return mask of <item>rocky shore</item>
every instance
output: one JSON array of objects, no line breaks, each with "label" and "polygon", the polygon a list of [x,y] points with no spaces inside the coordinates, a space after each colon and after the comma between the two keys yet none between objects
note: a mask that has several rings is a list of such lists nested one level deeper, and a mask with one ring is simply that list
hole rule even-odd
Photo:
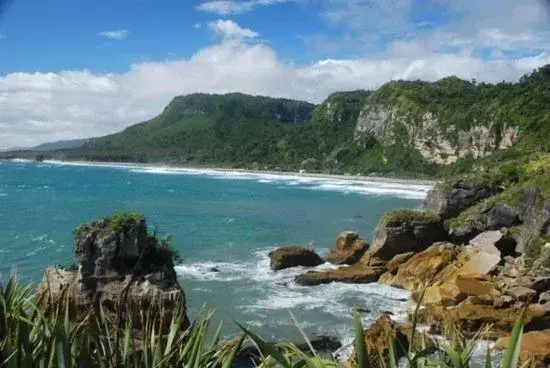
[{"label": "rocky shore", "polygon": [[[395,211],[384,214],[377,225],[370,244],[356,232],[347,231],[340,233],[325,259],[309,247],[291,246],[279,248],[269,254],[271,269],[275,271],[291,267],[315,267],[327,261],[335,265],[333,269],[321,271],[309,270],[295,277],[295,282],[306,287],[335,282],[363,284],[376,282],[411,291],[413,302],[422,304],[415,321],[428,326],[430,333],[441,334],[452,325],[471,337],[489,325],[482,337],[497,340],[496,347],[504,347],[512,327],[524,311],[526,338],[521,349],[525,357],[535,358],[537,366],[544,367],[550,363],[550,270],[550,204],[538,187],[523,188],[513,203],[497,185],[462,181],[451,185],[437,185],[426,200],[425,211]],[[165,242],[148,233],[145,219],[141,215],[123,214],[82,225],[74,231],[74,245],[75,267],[54,267],[46,269],[38,291],[38,307],[45,313],[56,313],[52,308],[61,305],[67,296],[73,301],[82,320],[91,308],[101,308],[112,323],[122,324],[120,309],[124,308],[126,318],[133,318],[143,311],[160,315],[167,326],[174,315],[184,316],[185,326],[189,325],[186,313],[185,293],[178,284],[174,269],[175,251]],[[385,314],[364,332],[368,349],[387,352],[390,335],[403,346],[420,343],[408,340],[411,324],[399,325]],[[331,339],[320,337],[320,344],[334,346]],[[139,337],[139,317],[134,322]],[[418,333],[424,339],[431,340],[426,335]]]},{"label": "rocky shore", "polygon": [[[547,341],[550,333],[550,240],[550,204],[537,187],[527,187],[518,192],[513,205],[508,194],[499,187],[490,183],[460,181],[450,186],[440,185],[434,188],[426,199],[423,212],[399,211],[386,213],[377,224],[370,246],[357,233],[345,232],[339,235],[326,260],[341,267],[325,271],[308,271],[296,277],[295,281],[300,285],[311,286],[333,282],[358,283],[377,282],[412,291],[413,301],[422,305],[417,322],[427,325],[432,333],[441,333],[451,326],[456,326],[466,335],[473,336],[484,327],[491,326],[484,334],[485,338],[500,339],[496,347],[504,347],[507,336],[524,309],[526,316],[524,329],[528,338],[523,342],[522,353],[535,358],[537,366],[546,367],[550,362],[550,349],[548,345],[540,345],[535,341]],[[397,334],[395,325],[382,316],[373,327]],[[284,249],[272,253],[283,259]],[[373,330],[367,330],[368,337]]]}]

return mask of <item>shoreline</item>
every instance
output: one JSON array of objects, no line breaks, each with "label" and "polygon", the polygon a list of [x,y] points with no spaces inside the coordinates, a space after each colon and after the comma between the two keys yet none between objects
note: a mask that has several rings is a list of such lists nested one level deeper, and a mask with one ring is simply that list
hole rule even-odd
[{"label": "shoreline", "polygon": [[[256,175],[270,175],[288,177],[315,178],[320,179],[331,179],[345,181],[403,184],[426,186],[434,187],[439,181],[435,180],[404,178],[398,178],[378,176],[350,175],[329,174],[323,173],[300,172],[244,169],[237,168],[205,167],[190,166],[163,164],[159,163],[154,164],[150,164],[126,162],[83,161],[45,160],[41,163],[52,164],[87,166],[143,168],[147,169],[156,168],[178,171],[188,171],[199,172],[210,171],[216,173],[234,173]],[[8,159],[4,161],[18,162],[33,162],[40,163],[40,162],[28,159]]]}]

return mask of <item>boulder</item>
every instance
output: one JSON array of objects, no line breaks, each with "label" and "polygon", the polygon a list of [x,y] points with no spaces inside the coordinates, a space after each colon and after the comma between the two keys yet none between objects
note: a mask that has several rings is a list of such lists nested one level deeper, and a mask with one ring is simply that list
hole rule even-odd
[{"label": "boulder", "polygon": [[474,275],[458,275],[456,278],[454,283],[457,287],[459,291],[463,294],[474,296],[483,296],[487,295],[493,297],[501,295],[497,288],[497,285],[489,281],[486,281],[477,277]]},{"label": "boulder", "polygon": [[[74,253],[79,267],[75,270],[64,270],[57,268],[47,268],[38,290],[38,306],[45,313],[54,312],[57,305],[66,303],[64,297],[68,296],[75,302],[78,312],[83,315],[99,302],[106,313],[114,315],[122,308],[126,311],[137,311],[143,309],[154,310],[165,321],[169,321],[174,313],[184,317],[184,324],[187,325],[185,294],[178,283],[173,263],[175,254],[167,244],[148,234],[146,222],[142,215],[120,214],[81,226],[74,231]],[[139,321],[137,313],[133,316]]]},{"label": "boulder", "polygon": [[408,261],[411,257],[412,257],[416,254],[413,252],[407,252],[409,253],[398,254],[387,263],[387,268],[389,273],[395,273],[401,265]]},{"label": "boulder", "polygon": [[477,242],[464,250],[461,257],[464,261],[463,265],[460,268],[460,274],[466,275],[467,274],[481,275],[487,274],[493,270],[501,261],[501,253],[493,244]]},{"label": "boulder", "polygon": [[529,289],[533,289],[537,294],[541,294],[541,293],[550,291],[550,278],[548,277],[536,277],[532,282]]},{"label": "boulder", "polygon": [[[545,368],[550,366],[550,329],[545,330],[528,332],[523,334],[522,338],[520,354],[520,366],[525,362],[530,361],[529,367],[540,368]],[[494,348],[506,350],[510,342],[510,336],[509,336],[498,339]]]},{"label": "boulder", "polygon": [[[496,338],[507,335],[512,329],[522,312],[522,305],[516,305],[506,308],[498,308],[493,305],[479,304],[474,304],[474,298],[470,297],[457,305],[451,308],[439,305],[428,305],[419,311],[418,318],[418,323],[426,324],[430,326],[432,331],[436,333],[444,330],[446,326],[461,326],[461,331],[466,336],[474,336],[483,326],[493,326],[487,333],[486,338]],[[550,328],[550,310],[537,305],[530,305],[527,309],[525,323],[525,331],[537,330],[539,329]]]},{"label": "boulder", "polygon": [[422,296],[422,290],[415,291],[412,295],[413,300],[417,303],[422,302],[423,305],[439,305],[447,307],[455,305],[466,299],[468,296],[461,292],[455,284],[451,283],[442,283],[444,284],[430,286],[424,289],[424,293]]},{"label": "boulder", "polygon": [[419,253],[415,254],[400,266],[393,273],[389,272],[384,274],[380,279],[381,283],[414,291],[426,285],[434,282],[436,275],[456,260],[459,252],[457,247],[453,244],[449,243],[436,243],[427,249]]},{"label": "boulder", "polygon": [[510,296],[516,300],[523,302],[530,302],[534,299],[537,294],[534,290],[522,286],[518,286],[508,290],[507,289],[505,293]]},{"label": "boulder", "polygon": [[295,277],[295,282],[300,285],[307,286],[313,286],[322,284],[326,284],[334,282],[353,283],[367,283],[376,282],[384,271],[385,273],[385,268],[379,267],[372,267],[359,264],[347,267],[341,267],[337,269],[325,271],[309,271]]},{"label": "boulder", "polygon": [[437,241],[444,241],[448,236],[447,232],[442,223],[436,216],[424,212],[406,211],[395,211],[384,214],[377,225],[374,231],[373,242],[366,254],[371,257],[377,257],[385,261],[389,261],[397,255],[410,252],[421,252]]},{"label": "boulder", "polygon": [[427,211],[436,215],[442,218],[451,218],[456,216],[465,209],[484,199],[498,194],[501,190],[497,185],[489,183],[480,183],[472,181],[463,180],[454,183],[450,189],[446,189],[443,185],[439,185],[430,191],[424,203],[424,207]]},{"label": "boulder", "polygon": [[282,247],[270,252],[268,255],[270,259],[270,268],[275,271],[287,268],[300,266],[313,267],[324,263],[323,259],[316,254],[313,250],[305,247],[293,246],[286,247]]},{"label": "boulder", "polygon": [[360,237],[357,232],[346,231],[338,235],[335,248],[330,250],[327,259],[331,263],[340,265],[345,264],[351,265],[359,261],[368,248],[368,243]]},{"label": "boulder", "polygon": [[[390,343],[391,338],[394,342],[396,361],[408,353],[409,345],[409,339],[403,328],[396,323],[386,314],[382,314],[371,326],[364,331],[368,362],[368,366],[372,368],[384,367],[383,362],[389,361]],[[355,348],[348,361],[348,366],[356,366],[356,354]]]},{"label": "boulder", "polygon": [[540,294],[538,303],[542,305],[550,304],[550,292],[544,292]]},{"label": "boulder", "polygon": [[507,308],[511,307],[515,302],[514,298],[508,295],[503,295],[496,297],[493,302],[493,306],[498,309]]}]

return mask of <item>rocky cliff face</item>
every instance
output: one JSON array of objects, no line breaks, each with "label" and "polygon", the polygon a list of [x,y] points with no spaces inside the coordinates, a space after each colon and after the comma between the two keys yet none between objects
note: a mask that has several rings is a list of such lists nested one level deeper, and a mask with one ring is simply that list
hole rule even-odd
[{"label": "rocky cliff face", "polygon": [[173,252],[167,244],[148,234],[145,219],[138,215],[119,215],[104,219],[77,228],[74,233],[74,254],[78,265],[77,269],[49,268],[44,272],[44,276],[38,292],[39,306],[46,311],[68,295],[83,312],[99,303],[109,313],[115,313],[121,308],[127,311],[143,309],[158,310],[168,321],[174,313],[185,316],[186,311],[185,295],[178,283],[173,266]]},{"label": "rocky cliff face", "polygon": [[519,136],[519,130],[517,126],[492,122],[482,124],[474,119],[470,123],[468,129],[460,129],[443,121],[437,114],[429,110],[422,111],[390,103],[375,103],[368,101],[361,111],[356,125],[355,136],[359,140],[366,135],[373,136],[384,145],[403,144],[416,148],[427,161],[439,164],[450,164],[456,162],[458,158],[471,156],[475,159],[488,155],[497,149],[506,149],[511,147]]}]

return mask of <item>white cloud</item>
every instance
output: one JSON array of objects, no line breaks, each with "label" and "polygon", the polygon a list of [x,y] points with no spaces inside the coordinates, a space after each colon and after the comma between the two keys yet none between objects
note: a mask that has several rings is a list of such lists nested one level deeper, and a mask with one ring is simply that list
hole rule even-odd
[{"label": "white cloud", "polygon": [[122,29],[118,30],[105,31],[98,33],[98,35],[106,37],[111,39],[118,40],[122,40],[128,36],[129,32],[127,29]]},{"label": "white cloud", "polygon": [[192,26],[196,29],[199,29],[203,26],[199,23],[196,23]]},{"label": "white cloud", "polygon": [[252,0],[244,1],[222,0],[215,0],[213,1],[208,1],[204,2],[196,7],[197,10],[205,12],[212,13],[224,16],[235,14],[239,14],[251,11],[255,8],[261,6],[265,6],[288,2],[297,0]]},{"label": "white cloud", "polygon": [[7,38],[7,36],[1,33],[0,34],[0,40],[3,39]]},{"label": "white cloud", "polygon": [[275,96],[321,102],[329,93],[340,90],[365,89],[375,88],[392,79],[418,79],[434,80],[453,74],[468,79],[475,78],[479,81],[515,80],[532,69],[550,62],[550,53],[542,53],[535,57],[527,57],[514,60],[484,60],[473,56],[412,51],[386,57],[351,60],[322,60],[306,66],[298,66],[282,61],[274,50],[267,43],[257,42],[252,44],[243,39],[224,39],[220,43],[201,49],[188,59],[138,63],[131,65],[129,71],[124,73],[99,74],[84,70],[53,73],[11,73],[0,77],[0,148],[30,145],[53,140],[97,136],[118,131],[129,125],[148,119],[159,113],[174,96],[196,92],[224,93],[236,91],[252,94]]},{"label": "white cloud", "polygon": [[233,21],[229,20],[222,20],[220,19],[216,21],[208,23],[209,29],[213,31],[220,36],[225,39],[249,39],[259,37],[258,33],[246,28],[242,28],[241,26]]}]

